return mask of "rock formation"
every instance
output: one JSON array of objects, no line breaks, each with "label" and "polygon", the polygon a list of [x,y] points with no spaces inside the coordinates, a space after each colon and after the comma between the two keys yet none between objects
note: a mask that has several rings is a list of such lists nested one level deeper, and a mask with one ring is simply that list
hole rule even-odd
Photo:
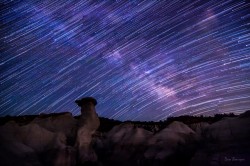
[{"label": "rock formation", "polygon": [[107,149],[111,150],[112,152],[110,155],[110,159],[113,161],[124,161],[122,162],[137,160],[141,159],[143,156],[143,152],[145,151],[148,139],[152,137],[153,133],[142,128],[135,127],[133,124],[129,123],[125,123],[114,127],[112,130],[107,133],[106,139],[108,147]]},{"label": "rock formation", "polygon": [[[97,158],[91,144],[92,136],[100,125],[99,119],[95,111],[96,100],[93,98],[84,98],[75,102],[81,107],[81,115],[78,121],[69,113],[50,116],[40,115],[29,123],[24,125],[20,125],[13,121],[11,121],[0,127],[0,166],[15,165],[36,165],[71,166],[76,165],[76,163],[81,164],[87,161],[96,161]],[[12,160],[13,156],[17,160]]]},{"label": "rock formation", "polygon": [[25,121],[25,117],[13,117],[6,121],[0,125],[0,166],[11,166],[15,165],[24,166],[83,166],[89,165],[111,166],[115,165],[124,166],[152,166],[175,165],[182,166],[189,165],[194,166],[227,165],[248,166],[250,162],[250,113],[246,112],[236,117],[229,117],[220,119],[214,122],[211,116],[209,123],[206,121],[200,121],[185,124],[179,121],[172,121],[163,125],[157,125],[162,126],[159,131],[154,133],[151,129],[152,123],[143,122],[137,123],[132,122],[120,123],[112,123],[108,130],[102,130],[98,128],[100,124],[99,119],[95,111],[96,100],[92,98],[84,98],[75,102],[81,107],[81,113],[80,117],[74,117],[69,113],[49,114],[45,115],[34,116]]},{"label": "rock formation", "polygon": [[48,131],[62,133],[68,138],[66,139],[73,139],[76,133],[76,128],[77,120],[73,117],[71,113],[65,113],[54,117],[50,117],[44,118],[41,116],[39,116],[32,121],[31,123],[38,124],[39,126],[44,128],[48,130]]},{"label": "rock formation", "polygon": [[92,137],[92,136],[98,128],[100,124],[100,122],[97,114],[95,110],[95,106],[97,102],[94,98],[90,97],[87,97],[80,100],[76,100],[77,105],[82,108],[81,109],[81,115],[79,120],[78,123],[77,135],[75,147],[77,148],[78,152],[78,160],[80,164],[87,162],[85,161],[90,161],[92,162],[97,161],[97,157],[91,145]]},{"label": "rock formation", "polygon": [[154,159],[160,160],[164,160],[173,155],[178,151],[182,151],[186,145],[190,144],[191,142],[195,140],[195,132],[186,125],[181,122],[177,122],[175,121],[168,126],[164,129],[157,133],[150,139],[148,141],[148,148],[144,155],[146,159],[150,159],[156,160]]},{"label": "rock formation", "polygon": [[195,166],[202,165],[206,166],[213,165],[238,165],[242,166],[249,165],[250,161],[250,117],[247,112],[238,117],[232,118],[225,118],[206,127],[203,132],[204,134],[202,145],[197,151],[191,161],[192,165]]},{"label": "rock formation", "polygon": [[203,133],[205,130],[209,125],[209,123],[205,122],[201,122],[199,123],[195,123],[190,125],[190,128],[195,131],[198,135],[202,135],[205,133]]},{"label": "rock formation", "polygon": [[[9,122],[0,128],[0,138],[1,146],[0,157],[3,161],[0,165],[25,165],[29,163],[31,165],[43,165],[38,159],[38,155],[42,156],[43,153],[53,152],[55,154],[59,150],[65,148],[66,140],[66,136],[62,133],[57,133],[51,132],[43,128],[36,124],[31,123],[23,126],[19,126],[14,122]],[[51,158],[53,160],[54,155],[44,156],[43,161],[47,161],[52,164]],[[11,159],[13,156],[21,161]],[[6,153],[10,153],[7,156]],[[47,163],[42,163],[45,164]]]}]

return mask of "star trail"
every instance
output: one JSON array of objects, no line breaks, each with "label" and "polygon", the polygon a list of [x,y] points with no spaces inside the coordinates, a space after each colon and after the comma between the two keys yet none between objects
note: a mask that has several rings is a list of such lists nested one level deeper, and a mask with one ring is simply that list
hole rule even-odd
[{"label": "star trail", "polygon": [[74,115],[78,115],[81,111],[73,101],[85,96],[94,96],[98,102],[96,109],[99,116],[121,120],[134,120],[157,121],[165,119],[170,116],[191,115],[211,115],[219,113],[233,113],[238,114],[250,109],[250,2],[238,0],[219,0],[201,1],[197,0],[141,1],[81,1],[61,0],[35,1],[2,0],[1,4],[0,23],[1,61],[0,66],[1,73],[0,116],[49,113],[70,111]]}]

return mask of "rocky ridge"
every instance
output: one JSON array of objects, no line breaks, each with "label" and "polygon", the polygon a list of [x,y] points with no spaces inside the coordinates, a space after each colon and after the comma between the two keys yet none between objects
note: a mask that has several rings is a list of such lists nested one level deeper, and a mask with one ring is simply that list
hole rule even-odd
[{"label": "rocky ridge", "polygon": [[[239,116],[223,118],[214,123],[202,122],[187,124],[180,121],[173,121],[170,123],[165,123],[163,128],[159,127],[160,125],[153,124],[148,127],[146,123],[140,123],[111,121],[107,123],[107,119],[100,119],[101,124],[98,130],[92,135],[91,146],[97,157],[96,161],[92,161],[81,164],[77,161],[78,149],[74,146],[77,135],[77,127],[78,117],[73,117],[70,113],[66,113],[25,117],[14,117],[7,120],[1,117],[0,136],[0,166],[7,166],[17,165],[24,166],[30,165],[39,166],[47,165],[60,166],[91,165],[105,166],[108,165],[132,165],[136,166],[147,165],[190,165],[195,166],[204,165],[248,165],[250,162],[250,117],[249,111]],[[81,140],[86,138],[77,138]],[[153,130],[145,130],[149,128]],[[106,125],[106,128],[101,128]],[[111,123],[116,125],[110,125]]]}]

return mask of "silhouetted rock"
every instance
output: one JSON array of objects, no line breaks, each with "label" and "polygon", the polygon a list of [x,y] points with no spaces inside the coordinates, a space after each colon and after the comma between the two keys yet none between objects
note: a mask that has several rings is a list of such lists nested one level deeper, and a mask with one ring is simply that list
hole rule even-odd
[{"label": "silhouetted rock", "polygon": [[42,164],[39,159],[39,157],[35,151],[30,147],[27,146],[22,143],[13,141],[4,141],[0,139],[1,142],[0,147],[0,165],[3,166],[16,166],[14,165],[23,166],[31,165],[34,166],[42,166]]},{"label": "silhouetted rock", "polygon": [[[242,114],[237,117],[232,114],[227,115],[223,114],[218,114],[214,117],[193,117],[189,116],[173,117],[166,121],[160,122],[123,122],[102,118],[102,126],[98,129],[100,122],[95,110],[96,101],[92,98],[88,98],[77,102],[81,107],[81,115],[78,117],[72,117],[71,113],[48,114],[44,114],[37,116],[5,117],[0,119],[2,125],[0,125],[0,166],[7,166],[17,165],[24,166],[30,165],[39,166],[64,166],[87,165],[110,166],[114,165],[125,166],[129,165],[134,166],[153,166],[176,165],[181,166],[190,165],[194,166],[225,165],[238,165],[242,166],[247,165],[250,161],[250,120],[249,111]],[[177,119],[181,121],[173,121]]]},{"label": "silhouetted rock", "polygon": [[[6,151],[12,153],[18,158],[19,158],[25,161],[27,160],[27,163],[34,162],[36,163],[33,165],[39,165],[40,163],[38,159],[37,161],[37,155],[38,155],[42,154],[51,150],[63,149],[65,146],[66,138],[64,134],[62,133],[54,133],[47,130],[43,128],[36,124],[31,123],[26,125],[20,126],[18,125],[14,122],[10,122],[0,127],[0,140],[4,147],[3,150],[1,147],[0,153],[5,153]],[[2,156],[2,158],[1,162],[4,161],[4,162],[9,160],[11,158],[5,158],[4,160],[4,157],[9,157],[7,156]],[[28,158],[27,158],[21,154],[25,154],[28,156],[32,156]],[[43,157],[48,158],[46,157],[50,158],[53,156],[48,156],[46,155]],[[5,165],[7,163],[1,163],[1,165]],[[19,153],[15,152],[17,151],[21,153]],[[29,160],[32,159],[34,160]]]},{"label": "silhouetted rock", "polygon": [[247,111],[239,115],[239,118],[250,118],[250,110],[248,111]]},{"label": "silhouetted rock", "polygon": [[91,145],[92,140],[92,136],[98,128],[100,124],[100,122],[97,114],[95,110],[95,106],[97,103],[95,99],[91,97],[87,97],[80,100],[76,100],[77,105],[81,107],[81,115],[79,120],[78,121],[78,125],[76,141],[75,147],[77,147],[78,157],[78,162],[81,164],[86,163],[84,162],[90,161],[92,162],[97,161],[97,157]]},{"label": "silhouetted rock", "polygon": [[65,135],[62,133],[54,133],[47,130],[43,128],[36,124],[29,124],[22,126],[18,126],[17,124],[13,123],[8,123],[3,126],[2,126],[0,130],[1,138],[7,141],[13,141],[22,143],[30,147],[35,151],[37,152],[41,152],[46,150],[49,148],[57,148],[61,147],[65,144],[66,140]]},{"label": "silhouetted rock", "polygon": [[111,148],[112,152],[111,156],[111,160],[116,161],[124,161],[131,160],[140,159],[143,157],[142,152],[144,151],[147,144],[147,140],[151,137],[152,137],[153,133],[142,128],[138,128],[133,126],[133,124],[126,123],[118,126],[115,126],[111,131],[107,133],[107,139],[109,148]]},{"label": "silhouetted rock", "polygon": [[[250,140],[250,127],[246,127],[249,126],[250,126],[250,117],[245,117],[247,118],[227,118],[212,124],[208,127],[207,128],[206,134],[206,138],[210,141],[225,143],[230,142],[237,142],[242,143],[247,140]],[[246,142],[249,143],[249,142],[250,141]]]},{"label": "silhouetted rock", "polygon": [[97,104],[97,102],[95,98],[91,97],[85,97],[79,100],[77,100],[75,101],[79,107],[83,107],[83,105],[86,105],[84,104],[89,105],[89,103],[92,103],[95,107]]},{"label": "silhouetted rock", "polygon": [[67,147],[60,149],[57,151],[54,159],[52,163],[53,165],[54,166],[75,166],[76,164],[76,153],[77,155],[76,149],[70,146],[67,146]]},{"label": "silhouetted rock", "polygon": [[77,120],[73,117],[71,113],[64,113],[66,114],[61,114],[57,116],[43,117],[39,116],[32,121],[31,123],[37,124],[42,127],[48,130],[49,131],[56,133],[62,133],[66,136],[67,140],[67,144],[68,144],[72,145],[76,136],[77,124]]},{"label": "silhouetted rock", "polygon": [[169,157],[176,154],[179,151],[184,150],[181,148],[183,148],[188,144],[193,143],[191,142],[195,140],[195,132],[186,125],[180,122],[173,122],[166,128],[155,134],[148,142],[148,148],[144,155],[146,159],[157,160],[165,160]]},{"label": "silhouetted rock", "polygon": [[203,146],[197,151],[195,155],[192,159],[192,165],[223,165],[231,164],[232,165],[248,165],[250,162],[250,117],[246,116],[242,116],[235,118],[225,118],[217,122],[212,124],[205,129],[204,134]]},{"label": "silhouetted rock", "polygon": [[206,129],[210,124],[206,122],[199,122],[201,123],[196,123],[189,125],[191,129],[195,131],[197,134],[201,135],[205,132],[203,131],[206,130]]}]

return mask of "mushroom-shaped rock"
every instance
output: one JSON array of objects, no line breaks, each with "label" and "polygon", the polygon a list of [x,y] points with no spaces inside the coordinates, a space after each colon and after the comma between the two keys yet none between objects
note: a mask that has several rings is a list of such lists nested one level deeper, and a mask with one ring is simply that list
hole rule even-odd
[{"label": "mushroom-shaped rock", "polygon": [[98,116],[96,112],[95,107],[97,105],[97,101],[92,97],[85,97],[87,98],[83,98],[79,100],[77,100],[75,101],[80,108],[81,106],[81,114],[80,119],[78,123],[78,126],[81,127],[83,126],[88,129],[93,131],[94,133],[97,130],[100,124],[100,122]]},{"label": "mushroom-shaped rock", "polygon": [[98,128],[100,124],[100,122],[97,114],[95,110],[95,106],[97,102],[94,98],[90,97],[86,97],[79,100],[76,100],[77,105],[81,107],[81,114],[78,123],[77,137],[75,146],[76,146],[78,150],[79,160],[80,163],[83,163],[87,161],[96,161],[97,159],[96,155],[94,151],[91,146],[92,136]]},{"label": "mushroom-shaped rock", "polygon": [[89,105],[87,104],[90,103],[94,104],[95,107],[97,104],[97,102],[95,98],[91,97],[86,97],[84,98],[83,98],[79,100],[77,100],[75,101],[79,107],[81,107],[85,105],[85,104]]}]

